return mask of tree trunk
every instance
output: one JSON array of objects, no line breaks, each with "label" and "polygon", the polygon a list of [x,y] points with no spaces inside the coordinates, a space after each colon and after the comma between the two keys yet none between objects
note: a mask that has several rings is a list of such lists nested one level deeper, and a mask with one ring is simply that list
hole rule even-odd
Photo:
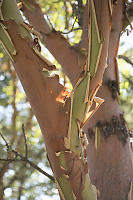
[{"label": "tree trunk", "polygon": [[[104,73],[103,84],[98,93],[99,97],[104,98],[104,103],[97,112],[85,126],[83,131],[87,133],[89,143],[87,150],[87,155],[89,171],[92,181],[97,186],[98,200],[126,200],[131,198],[128,197],[132,179],[132,165],[127,126],[122,113],[119,103],[118,95],[119,91],[117,67],[116,59],[119,40],[121,30],[124,7],[124,1],[120,0],[113,6],[111,0],[90,0],[89,7],[91,2],[90,12],[93,16],[95,22],[98,30],[103,38],[102,45],[102,49],[97,59],[98,66],[95,73],[91,77],[90,83],[89,98],[95,96],[104,72],[105,67],[108,63],[108,67]],[[12,40],[10,54],[11,58],[15,63],[15,68],[36,116],[42,132],[45,142],[49,160],[54,174],[61,198],[70,200],[75,199],[80,200],[85,199],[96,200],[94,189],[90,183],[86,163],[82,156],[71,150],[66,147],[64,138],[68,137],[68,129],[70,121],[71,105],[70,97],[63,105],[55,99],[63,92],[63,88],[60,84],[57,76],[51,77],[47,77],[47,73],[43,76],[43,69],[48,70],[53,70],[56,68],[45,61],[36,50],[35,45],[28,33],[22,25],[22,18],[13,15],[13,6],[8,7],[10,0],[3,0],[3,14],[8,22],[3,22],[4,26],[8,26],[8,33]],[[75,84],[83,68],[83,63],[85,63],[86,56],[74,50],[69,44],[66,39],[56,32],[51,29],[43,18],[43,14],[35,1],[27,0],[23,0],[24,5],[23,10],[28,19],[40,34],[42,40],[61,65],[73,84]],[[83,36],[79,46],[88,48],[88,42],[86,26],[86,15],[89,11],[85,8],[83,32]],[[95,40],[91,41],[90,36],[89,41],[89,47],[92,48]],[[29,3],[32,9],[30,10],[25,2]],[[17,24],[12,20],[8,20],[12,18],[16,19]],[[109,29],[112,24],[112,30]],[[15,1],[12,2],[16,5]],[[9,15],[5,14],[9,12]]]},{"label": "tree trunk", "polygon": [[[97,187],[98,191],[98,200],[125,200],[130,199],[130,192],[131,184],[133,176],[133,169],[131,157],[131,153],[129,139],[129,131],[126,123],[123,116],[123,113],[119,104],[118,93],[119,95],[119,84],[117,68],[117,59],[116,61],[118,47],[119,43],[119,39],[122,27],[122,23],[124,8],[124,4],[122,1],[118,1],[117,5],[114,6],[112,21],[112,28],[110,36],[110,41],[108,53],[108,66],[104,73],[103,84],[98,93],[98,96],[102,97],[105,101],[95,115],[88,123],[85,129],[88,133],[89,144],[87,149],[88,155],[87,154],[89,170],[92,182]],[[101,136],[100,139],[98,138],[97,134],[94,134],[96,128],[99,128]],[[96,145],[98,139],[100,140]]]},{"label": "tree trunk", "polygon": [[[64,87],[59,84],[59,78],[56,74],[54,77],[49,77],[48,71],[57,69],[41,55],[36,45],[32,40],[29,29],[23,22],[21,16],[18,12],[15,0],[4,0],[2,3],[2,12],[3,18],[7,21],[3,21],[3,26],[2,26],[6,40],[1,39],[6,47],[14,65],[16,71],[25,91],[35,115],[37,119],[41,129],[44,138],[49,161],[54,174],[55,179],[61,198],[66,200],[73,199],[81,200],[91,198],[89,199],[96,200],[96,192],[95,187],[92,186],[88,175],[87,165],[86,161],[81,154],[81,149],[79,155],[74,151],[72,152],[70,148],[66,146],[65,140],[68,136],[68,130],[70,118],[71,107],[70,102],[71,104],[70,97],[64,105],[56,99],[60,94],[64,92]],[[9,52],[7,41],[11,43],[13,50]],[[80,146],[77,148],[82,149]]]}]

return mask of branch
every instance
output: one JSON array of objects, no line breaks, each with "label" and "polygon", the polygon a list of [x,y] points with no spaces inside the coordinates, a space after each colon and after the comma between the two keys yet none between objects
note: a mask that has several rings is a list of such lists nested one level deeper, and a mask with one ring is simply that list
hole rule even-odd
[{"label": "branch", "polygon": [[[118,110],[114,108],[117,103],[115,100],[115,104],[116,103],[114,106],[114,100],[112,99],[112,95],[107,87],[107,86],[109,79],[112,80],[116,80],[116,72],[115,67],[114,65],[116,60],[115,59],[117,55],[117,51],[120,34],[122,25],[123,9],[122,7],[123,5],[121,1],[120,2],[119,0],[118,5],[112,7],[114,7],[112,17],[110,11],[110,16],[108,16],[110,18],[108,26],[105,24],[105,17],[106,15],[104,11],[101,12],[101,14],[105,14],[100,17],[98,17],[99,21],[101,18],[101,24],[103,27],[103,31],[101,31],[105,34],[109,30],[108,34],[104,38],[105,47],[104,48],[105,53],[104,55],[104,51],[101,56],[101,61],[103,62],[104,60],[104,68],[107,67],[105,70],[103,79],[103,83],[100,89],[99,90],[97,95],[101,97],[105,100],[103,104],[100,108],[91,119],[90,119],[88,124],[84,127],[86,133],[88,129],[93,128],[96,126],[98,120],[110,120],[110,119]],[[99,7],[99,12],[100,10],[100,6],[105,5],[105,3],[101,3],[97,0],[97,10]],[[97,75],[93,81],[93,87],[97,80],[98,80]],[[99,63],[98,70],[101,66],[101,69],[103,69],[102,63],[100,61]],[[109,9],[108,5],[105,11],[109,10]],[[110,24],[112,28],[112,31],[110,31]],[[112,105],[113,109],[107,109],[111,107]],[[121,112],[121,108],[118,108],[120,111]],[[98,14],[97,12],[97,16],[99,16]],[[107,16],[106,18],[107,21]],[[101,118],[102,115],[102,119]]]},{"label": "branch", "polygon": [[9,70],[11,74],[13,85],[13,92],[12,97],[13,95],[12,104],[11,102],[13,110],[12,119],[12,125],[11,129],[12,133],[11,144],[13,144],[16,136],[16,131],[17,133],[16,129],[16,125],[17,111],[16,100],[17,86],[17,77],[16,73],[12,67],[10,63],[9,66]]},{"label": "branch", "polygon": [[9,162],[18,162],[22,161],[26,163],[30,164],[30,166],[31,166],[42,174],[46,176],[53,181],[55,181],[54,177],[50,175],[39,167],[34,163],[27,159],[23,156],[21,156],[23,155],[19,153],[14,150],[11,151],[14,153],[16,153],[14,154],[18,156],[22,159],[4,159],[0,158],[0,161]]},{"label": "branch", "polygon": [[64,71],[66,74],[70,79],[73,84],[76,82],[79,75],[82,70],[81,67],[84,61],[85,57],[86,56],[81,56],[82,58],[80,63],[78,54],[70,45],[66,39],[58,32],[52,30],[49,26],[44,18],[43,14],[40,7],[39,6],[36,2],[35,0],[27,0],[28,3],[33,6],[35,10],[34,11],[30,11],[24,4],[23,9],[24,14],[28,20],[38,32],[42,35],[43,41],[45,45],[58,62],[60,63],[64,70]]},{"label": "branch", "polygon": [[133,62],[127,57],[123,55],[118,55],[118,58],[121,59],[125,60],[125,61],[133,67]]},{"label": "branch", "polygon": [[29,115],[25,123],[25,130],[27,131],[31,129],[32,125],[32,119],[34,115],[32,110],[33,109],[29,108]]},{"label": "branch", "polygon": [[132,23],[131,25],[133,18],[133,2],[128,3],[130,2],[125,2],[125,7],[123,21],[123,25],[122,29],[123,31],[127,29],[126,28],[129,24],[131,31],[133,30]]},{"label": "branch", "polygon": [[4,141],[6,145],[6,146],[8,152],[9,146],[9,145],[2,134],[1,132],[0,135]]},{"label": "branch", "polygon": [[83,18],[83,22],[82,31],[83,29],[81,40],[79,44],[80,48],[84,48],[88,50],[88,27],[89,15],[88,0],[87,1],[84,9]]},{"label": "branch", "polygon": [[18,198],[16,199],[21,200],[22,193],[23,189],[22,186],[24,181],[22,177],[21,176],[20,184],[18,192]]},{"label": "branch", "polygon": [[117,61],[118,51],[119,46],[120,36],[122,29],[123,20],[125,8],[124,3],[124,1],[120,2],[116,5],[114,7],[112,18],[112,24],[110,38],[108,54],[108,66],[109,66],[106,70],[105,76],[106,82],[107,78],[112,80],[116,80],[119,86],[119,80],[118,65]]},{"label": "branch", "polygon": [[28,148],[27,141],[25,133],[24,124],[22,124],[22,132],[24,137],[25,147],[25,158],[29,157],[28,156]]},{"label": "branch", "polygon": [[[33,113],[31,108],[29,108],[29,114],[27,119],[25,123],[25,131],[27,131],[31,130],[32,126],[32,118],[34,114]],[[23,140],[24,138],[22,133],[20,137],[18,137],[17,142],[17,148],[16,146],[17,151],[20,151],[21,149],[21,147],[23,143]]]},{"label": "branch", "polygon": [[[8,28],[8,32],[14,44],[17,54],[14,56],[15,60],[15,68],[17,72],[21,82],[22,83],[27,96],[31,104],[32,107],[33,105],[34,112],[36,116],[40,122],[40,126],[47,129],[51,130],[51,133],[55,131],[57,127],[56,127],[59,121],[60,121],[60,116],[64,121],[64,117],[68,117],[63,114],[64,113],[59,112],[59,107],[61,106],[62,111],[63,110],[68,108],[63,107],[63,105],[58,103],[56,100],[57,97],[60,93],[63,88],[63,87],[60,83],[59,85],[59,80],[58,76],[50,77],[45,76],[43,70],[44,69],[48,70],[55,69],[55,67],[51,66],[42,59],[42,55],[41,57],[37,54],[36,53],[33,48],[34,47],[34,43],[27,39],[22,38],[20,34],[18,33],[20,32],[16,23],[12,20],[9,21],[4,23],[9,24],[10,28],[9,30]],[[33,100],[36,99],[36,101]]]},{"label": "branch", "polygon": [[68,15],[67,6],[66,1],[63,1],[63,2],[65,9],[65,29],[68,29],[69,28]]},{"label": "branch", "polygon": [[[34,163],[32,162],[28,159],[26,154],[24,155],[26,156],[24,156],[15,150],[10,148],[10,153],[13,153],[15,157],[16,158],[10,158],[4,159],[0,158],[0,161],[9,162],[20,162],[20,161],[30,164],[30,166],[31,166],[35,169],[39,171],[41,173],[46,176],[53,181],[55,181],[54,177],[50,175],[39,167]],[[8,143],[2,134],[0,132],[0,134],[2,138],[5,142],[7,147],[9,148],[10,145]],[[20,159],[17,159],[18,156]],[[7,153],[8,155],[8,151],[7,149]]]},{"label": "branch", "polygon": [[97,71],[94,77],[92,77],[90,85],[90,91],[93,91],[99,84],[101,80],[102,82],[104,71],[107,65],[107,59],[109,43],[110,30],[111,20],[111,19],[108,2],[109,1],[103,0],[100,2],[99,0],[95,0],[94,3],[96,15],[95,17],[97,18],[97,28],[100,34],[101,39],[100,43],[102,43],[101,53],[100,54],[97,67]]},{"label": "branch", "polygon": [[75,28],[74,30],[74,26],[76,22],[77,18],[75,18],[74,22],[70,30],[67,32],[58,31],[58,33],[64,34],[68,34],[72,32],[73,31],[81,30],[81,28]]},{"label": "branch", "polygon": [[73,25],[72,26],[71,30],[70,30],[67,32],[57,31],[60,33],[64,35],[66,34],[66,35],[74,31],[83,30],[79,27],[80,28],[74,28]]}]

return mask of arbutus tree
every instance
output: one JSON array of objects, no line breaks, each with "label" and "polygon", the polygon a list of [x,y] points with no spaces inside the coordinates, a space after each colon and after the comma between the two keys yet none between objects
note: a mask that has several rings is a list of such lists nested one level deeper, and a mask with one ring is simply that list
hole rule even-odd
[{"label": "arbutus tree", "polygon": [[[132,177],[132,163],[129,142],[129,131],[120,106],[119,95],[119,81],[117,61],[117,55],[120,36],[124,26],[127,25],[126,12],[127,1],[121,0],[114,1],[110,0],[88,0],[84,6],[82,1],[77,1],[77,6],[72,9],[83,8],[78,10],[78,21],[82,28],[82,34],[81,39],[76,48],[72,47],[68,41],[64,38],[60,32],[52,28],[44,18],[43,13],[37,1],[29,0],[24,0],[17,6],[16,0],[3,0],[1,3],[1,16],[0,39],[13,64],[24,89],[33,111],[37,119],[42,132],[46,147],[48,159],[54,175],[61,199],[73,199],[82,200],[86,199],[115,200],[120,199],[122,200],[131,199]],[[64,74],[68,76],[73,86],[72,92],[59,83],[59,79],[58,75],[51,76],[51,72],[56,71],[56,67],[42,56],[40,43],[41,41],[61,65]],[[18,8],[19,7],[30,24],[25,23]]]}]

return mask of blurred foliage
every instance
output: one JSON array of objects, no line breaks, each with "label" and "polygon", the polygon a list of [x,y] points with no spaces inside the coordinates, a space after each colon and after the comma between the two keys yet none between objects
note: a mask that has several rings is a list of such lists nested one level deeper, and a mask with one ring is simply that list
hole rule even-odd
[{"label": "blurred foliage", "polygon": [[[23,154],[25,153],[25,148],[24,137],[22,133],[22,125],[24,122],[28,148],[28,158],[50,174],[52,173],[47,160],[43,139],[35,117],[34,117],[22,87],[19,81],[12,65],[2,49],[0,49],[0,131],[9,143],[19,152]],[[0,183],[3,187],[6,200],[34,200],[51,199],[50,196],[54,199],[59,199],[56,187],[54,183],[27,164],[21,162],[17,162],[8,163],[0,162],[0,174],[3,173],[3,183]],[[72,45],[77,44],[80,40],[82,32],[82,20],[83,8],[87,0],[83,0],[81,6],[77,3],[82,1],[74,0],[40,0],[39,2],[42,8],[45,17],[50,25],[55,29],[64,33],[71,32],[64,35]],[[119,59],[121,85],[120,83],[121,93],[120,98],[121,100],[123,111],[131,129],[133,129],[133,81],[133,66],[126,63],[123,59]],[[43,54],[45,55],[60,69],[58,73],[60,76],[60,82],[70,88],[71,87],[67,78],[62,72],[60,66],[42,44]],[[6,146],[4,141],[0,137],[0,158],[6,158]],[[133,49],[130,49],[122,53],[133,61]],[[5,169],[4,174],[3,169]]]},{"label": "blurred foliage", "polygon": [[[48,1],[44,0],[40,0],[39,2],[41,6],[44,13],[44,16],[52,27],[57,31],[61,31],[61,32],[65,33],[64,36],[65,37],[69,40],[70,43],[74,45],[80,41],[80,39],[82,32],[82,22],[79,21],[82,21],[82,18],[85,2],[86,4],[86,0],[82,1],[72,0],[60,0],[56,1],[54,0]],[[72,31],[68,34],[66,34],[66,33],[70,31]],[[77,2],[82,2],[81,5]],[[74,28],[73,26],[74,24]]]},{"label": "blurred foliage", "polygon": [[[128,123],[131,130],[132,132],[133,130],[133,97],[133,65],[130,64],[123,59],[121,59],[123,58],[119,59],[120,79],[120,85],[121,93],[120,98],[123,111],[124,111],[125,117]],[[123,57],[124,56],[130,60],[132,63],[133,61],[133,48],[127,50],[123,53]]]}]

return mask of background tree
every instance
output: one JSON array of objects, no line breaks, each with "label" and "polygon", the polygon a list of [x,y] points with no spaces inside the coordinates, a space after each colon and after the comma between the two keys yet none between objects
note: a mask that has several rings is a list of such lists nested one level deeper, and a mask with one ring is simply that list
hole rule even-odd
[{"label": "background tree", "polygon": [[[54,100],[60,93],[62,86],[58,84],[57,76],[53,78],[46,79],[44,91],[44,79],[42,79],[42,74],[40,66],[49,69],[53,68],[48,63],[44,62],[34,54],[31,50],[34,46],[40,48],[40,42],[38,36],[40,36],[41,41],[63,67],[59,70],[60,80],[66,86],[70,88],[72,87],[66,76],[67,75],[74,86],[80,74],[84,63],[87,57],[86,54],[88,50],[88,7],[86,2],[78,1],[58,1],[57,3],[51,2],[40,1],[40,5],[44,10],[42,11],[36,2],[30,1],[24,1],[21,10],[37,32],[37,38],[33,33],[34,40],[34,44],[27,39],[19,37],[17,26],[12,21],[4,22],[4,26],[8,27],[8,32],[17,51],[17,55],[14,51],[9,55],[15,59],[15,68],[21,81],[35,113],[43,133],[50,162],[56,178],[60,178],[64,172],[60,171],[58,165],[64,165],[64,158],[67,164],[66,170],[72,187],[72,193],[79,199],[81,199],[81,195],[84,188],[86,172],[84,166],[74,154],[68,155],[65,151],[62,138],[66,136],[69,122],[69,115],[64,116],[64,111],[70,110],[70,105],[69,98],[63,109],[59,102],[58,109]],[[89,143],[87,149],[87,153],[89,172],[92,182],[97,188],[98,199],[128,199],[129,192],[132,178],[132,166],[128,138],[128,130],[119,103],[118,95],[119,91],[117,67],[116,58],[120,34],[123,27],[127,26],[127,22],[125,8],[127,8],[130,19],[132,19],[131,11],[132,7],[132,3],[127,3],[120,1],[113,1],[113,15],[112,12],[111,1],[100,1],[102,2],[95,1],[96,15],[98,22],[98,26],[104,37],[103,47],[96,75],[91,80],[91,86],[90,91],[97,88],[108,58],[107,67],[104,75],[103,84],[97,95],[104,98],[105,102],[90,121],[85,125],[84,130],[88,137]],[[37,129],[35,124],[30,122],[33,116],[32,112],[20,108],[20,102],[25,102],[25,96],[19,94],[20,85],[16,77],[16,74],[7,58],[1,54],[2,58],[1,63],[2,91],[4,94],[1,98],[4,107],[11,105],[13,109],[11,122],[1,119],[2,132],[7,135],[8,131],[11,145],[15,145],[18,151],[23,153],[25,145],[24,134],[20,134],[22,120],[25,125],[25,131],[29,141],[33,143],[34,139],[29,137],[33,130]],[[9,171],[10,181],[5,184],[8,186],[2,186],[1,191],[13,184],[20,183],[19,194],[13,191],[12,196],[17,194],[19,200],[24,192],[23,184],[28,180],[30,183],[29,176],[33,171],[27,170],[24,177],[22,169],[17,178],[18,170],[24,168],[22,164],[18,165],[5,161],[1,167],[1,183],[3,183],[3,177],[11,164],[12,169],[16,168],[16,173],[11,176]],[[3,0],[2,13],[4,19],[15,18],[19,24],[21,19],[13,14],[14,9],[13,6],[14,1],[10,4],[11,1]],[[62,191],[66,194],[71,187],[68,188],[69,183],[64,183],[67,179],[62,178],[58,183],[63,187]],[[43,143],[41,140],[39,147],[39,156],[44,155]],[[34,153],[34,159],[38,159],[38,153],[35,154],[34,150],[28,150],[28,156],[32,157],[32,153]],[[55,153],[63,151],[65,158],[60,157],[58,158]],[[132,83],[129,73],[125,75],[126,82]],[[54,90],[53,97],[52,101],[48,91]],[[30,37],[26,30],[22,30],[24,35]],[[133,84],[128,85],[125,83],[126,89],[130,89]],[[65,31],[67,40],[61,36]],[[35,198],[32,192],[32,196],[28,195],[27,198]],[[13,97],[9,101],[9,94]],[[14,155],[7,155],[14,159]],[[76,181],[82,177],[83,181]],[[30,33],[34,31],[29,27]],[[112,27],[110,33],[110,22]],[[5,13],[5,8],[9,11]],[[63,126],[59,125],[59,120]],[[35,142],[39,135],[35,137]],[[58,141],[58,146],[54,143]],[[18,14],[16,9],[14,13]],[[43,18],[43,12],[48,14],[45,14]],[[65,196],[66,199],[71,197]],[[57,26],[60,31],[58,33]],[[7,86],[3,87],[4,83]],[[9,124],[9,129],[6,125]],[[79,173],[75,176],[78,171]]]}]

